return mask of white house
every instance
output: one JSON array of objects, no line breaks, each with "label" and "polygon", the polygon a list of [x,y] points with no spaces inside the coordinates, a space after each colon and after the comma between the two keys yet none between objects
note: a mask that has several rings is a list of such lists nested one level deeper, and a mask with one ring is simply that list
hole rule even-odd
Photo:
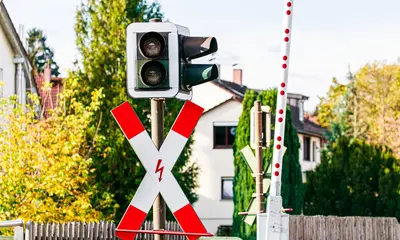
[{"label": "white house", "polygon": [[[234,140],[235,132],[242,110],[242,101],[247,88],[246,86],[242,85],[242,69],[234,69],[233,77],[233,81],[218,80],[200,85],[196,86],[194,89],[192,101],[206,109],[204,113],[197,125],[194,134],[194,144],[192,147],[192,152],[191,161],[196,161],[201,170],[198,180],[199,187],[197,191],[199,199],[194,205],[195,209],[208,231],[215,234],[219,229],[225,228],[224,231],[229,231],[230,226],[232,225],[233,203],[232,199],[233,195],[232,183],[234,172],[232,144]],[[320,155],[319,151],[323,138],[323,128],[308,119],[304,117],[304,102],[308,97],[298,94],[294,94],[288,93],[288,103],[291,107],[293,118],[292,122],[296,127],[301,145],[300,154],[300,158],[304,181],[305,171],[312,169],[320,162]]]},{"label": "white house", "polygon": [[27,103],[27,92],[37,93],[37,89],[32,74],[32,67],[20,38],[5,7],[4,3],[0,1],[0,81],[4,82],[3,90],[0,94],[0,97],[8,97],[13,95],[17,95],[20,103],[25,104]]}]

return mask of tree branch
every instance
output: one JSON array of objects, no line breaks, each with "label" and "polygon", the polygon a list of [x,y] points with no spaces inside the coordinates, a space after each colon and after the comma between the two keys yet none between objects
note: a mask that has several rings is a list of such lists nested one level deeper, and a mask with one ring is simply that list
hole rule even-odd
[{"label": "tree branch", "polygon": [[90,156],[94,148],[96,142],[96,138],[100,127],[100,125],[102,121],[102,112],[100,112],[100,118],[97,126],[96,129],[93,139],[92,144],[90,147],[88,152],[86,156],[85,155],[85,160],[87,160]]}]

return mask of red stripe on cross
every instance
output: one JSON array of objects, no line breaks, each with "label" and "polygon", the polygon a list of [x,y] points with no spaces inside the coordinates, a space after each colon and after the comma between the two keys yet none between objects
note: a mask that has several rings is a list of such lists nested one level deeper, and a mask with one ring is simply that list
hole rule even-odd
[{"label": "red stripe on cross", "polygon": [[127,100],[126,102],[113,109],[111,112],[121,128],[123,132],[128,139],[129,140],[145,130],[145,129],[140,120],[131,106]]},{"label": "red stripe on cross", "polygon": [[[174,215],[181,227],[184,232],[197,233],[207,233],[207,231],[193,208],[190,203],[180,209],[176,211],[175,211]],[[188,240],[194,240],[200,238],[197,236],[188,236]]]},{"label": "red stripe on cross", "polygon": [[203,108],[190,101],[186,101],[182,109],[172,127],[172,130],[183,136],[187,138],[189,138],[189,137],[193,131],[204,110]]},{"label": "red stripe on cross", "polygon": [[131,205],[129,205],[129,206],[123,217],[116,230],[116,236],[123,240],[132,240],[136,237],[136,233],[128,232],[123,232],[117,230],[119,229],[123,230],[140,229],[142,224],[148,214]]}]

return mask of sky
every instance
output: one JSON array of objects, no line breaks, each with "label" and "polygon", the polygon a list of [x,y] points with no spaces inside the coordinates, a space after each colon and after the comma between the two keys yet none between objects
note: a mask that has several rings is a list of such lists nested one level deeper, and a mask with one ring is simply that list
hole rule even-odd
[{"label": "sky", "polygon": [[[302,94],[310,97],[305,106],[306,111],[313,111],[318,103],[320,97],[325,96],[334,77],[344,84],[349,68],[354,72],[364,65],[376,61],[395,62],[400,55],[400,16],[399,12],[400,0],[337,0],[333,1],[321,0],[295,0],[293,7],[293,19],[290,54],[288,92]],[[277,86],[282,80],[280,68],[282,63],[280,58],[284,0],[158,0],[167,19],[174,23],[188,27],[192,36],[212,36],[217,38],[219,48],[216,62],[222,65],[221,79],[232,80],[232,64],[238,64],[243,70],[243,83],[251,88],[265,89]],[[55,51],[55,58],[64,73],[77,57],[74,28],[76,9],[82,0],[3,0],[16,27],[22,24],[26,30],[35,27],[42,28],[48,37],[48,43]]]}]

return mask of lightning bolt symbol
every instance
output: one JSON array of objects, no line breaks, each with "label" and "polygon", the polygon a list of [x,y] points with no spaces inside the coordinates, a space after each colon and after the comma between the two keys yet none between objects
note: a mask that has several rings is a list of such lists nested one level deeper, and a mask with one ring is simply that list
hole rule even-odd
[{"label": "lightning bolt symbol", "polygon": [[164,166],[160,167],[161,163],[162,163],[162,159],[159,159],[157,165],[155,173],[156,173],[160,172],[159,181],[160,183],[162,179],[163,169],[164,171]]}]

